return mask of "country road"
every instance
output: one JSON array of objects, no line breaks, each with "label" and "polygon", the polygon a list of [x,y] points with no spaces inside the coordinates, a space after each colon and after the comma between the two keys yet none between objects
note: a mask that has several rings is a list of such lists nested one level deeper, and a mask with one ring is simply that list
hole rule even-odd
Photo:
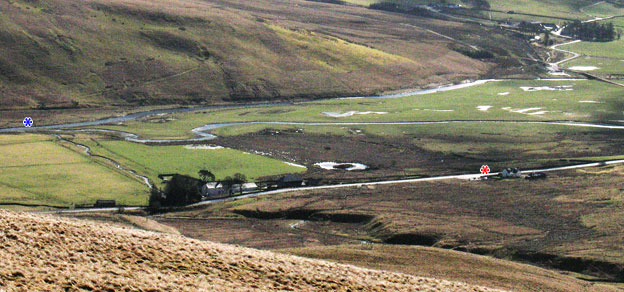
[{"label": "country road", "polygon": [[[411,183],[428,182],[457,179],[466,180],[477,179],[485,176],[489,177],[498,175],[500,173],[496,172],[487,175],[483,175],[479,173],[475,174],[460,174],[401,180],[391,180],[371,182],[341,184],[318,186],[311,187],[289,188],[253,193],[232,197],[223,198],[212,200],[207,200],[186,206],[186,208],[190,208],[212,204],[260,196],[277,194],[298,191],[303,191],[346,188],[379,185],[396,184]],[[567,170],[585,168],[604,166],[624,163],[624,160],[614,160],[557,167],[551,168],[537,169],[521,171],[521,173],[525,174],[533,172],[550,172]],[[116,207],[114,208],[103,208],[83,209],[48,211],[34,211],[37,213],[72,213],[95,212],[110,212],[120,210]],[[125,207],[124,210],[134,210],[145,209],[141,207]]]},{"label": "country road", "polygon": [[557,47],[572,44],[577,43],[582,41],[580,40],[575,40],[568,42],[554,45],[549,48],[553,50],[569,54],[573,55],[572,56],[554,63],[550,63],[550,65],[554,67],[554,69],[558,69],[559,65],[577,58],[581,55],[578,53],[566,50],[560,49]]}]

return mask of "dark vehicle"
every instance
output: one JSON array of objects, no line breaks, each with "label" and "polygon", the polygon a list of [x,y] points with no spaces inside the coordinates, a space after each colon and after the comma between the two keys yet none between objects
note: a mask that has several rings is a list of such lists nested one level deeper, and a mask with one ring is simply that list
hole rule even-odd
[{"label": "dark vehicle", "polygon": [[529,173],[526,177],[526,179],[531,180],[541,179],[545,179],[547,177],[546,173],[540,172],[531,172],[533,173]]},{"label": "dark vehicle", "polygon": [[101,208],[106,208],[115,207],[116,205],[116,201],[114,200],[97,200],[95,204],[94,203],[94,207]]}]

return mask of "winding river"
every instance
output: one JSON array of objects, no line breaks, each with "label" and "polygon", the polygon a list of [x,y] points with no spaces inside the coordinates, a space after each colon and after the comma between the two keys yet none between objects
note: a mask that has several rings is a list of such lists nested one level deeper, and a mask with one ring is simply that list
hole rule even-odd
[{"label": "winding river", "polygon": [[[128,141],[138,143],[162,144],[179,143],[194,143],[211,140],[217,137],[210,132],[216,129],[231,126],[260,124],[281,125],[320,126],[333,125],[337,126],[378,125],[416,125],[462,123],[504,123],[527,124],[545,124],[608,129],[624,129],[623,125],[603,124],[573,121],[536,121],[504,120],[454,120],[432,121],[409,121],[387,122],[295,122],[273,121],[255,121],[220,123],[207,124],[191,130],[196,137],[185,139],[143,139],[136,134],[118,130],[96,129],[84,128],[87,127],[129,121],[152,115],[188,112],[202,110],[232,108],[247,108],[289,105],[296,104],[292,102],[271,103],[242,105],[226,105],[163,109],[134,113],[123,116],[90,121],[40,126],[28,128],[22,127],[4,128],[0,129],[0,133],[17,132],[28,132],[44,130],[58,131],[99,132],[112,133]],[[513,79],[486,79],[470,82],[466,82],[429,89],[425,89],[400,93],[365,97],[361,96],[347,97],[342,99],[376,98],[380,99],[405,97],[412,95],[420,95],[461,89],[490,82],[507,81]],[[558,79],[544,79],[547,80],[575,81],[584,79],[575,79],[562,78]]]}]

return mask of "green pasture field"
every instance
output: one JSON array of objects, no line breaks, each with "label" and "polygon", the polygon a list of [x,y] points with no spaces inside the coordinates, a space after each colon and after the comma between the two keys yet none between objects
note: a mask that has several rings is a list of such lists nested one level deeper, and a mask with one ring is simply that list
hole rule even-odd
[{"label": "green pasture field", "polygon": [[583,56],[565,63],[564,67],[569,68],[575,66],[593,66],[599,68],[588,72],[593,73],[616,74],[624,74],[624,56],[621,58],[605,58],[597,57]]},{"label": "green pasture field", "polygon": [[103,140],[99,141],[78,139],[77,141],[91,147],[93,153],[105,156],[116,160],[123,165],[132,169],[156,182],[160,181],[158,174],[177,173],[197,177],[199,170],[206,169],[212,172],[218,180],[237,173],[243,173],[250,181],[259,177],[282,174],[304,172],[305,168],[290,165],[282,161],[263,156],[227,148],[215,149],[189,149],[184,146],[177,145],[173,146],[152,146],[123,141],[117,141]]},{"label": "green pasture field", "polygon": [[[623,118],[619,103],[624,94],[619,87],[595,81],[576,80],[550,81],[536,80],[520,81],[519,80],[493,82],[457,90],[397,98],[383,99],[368,98],[327,100],[282,106],[209,110],[174,114],[174,120],[166,123],[151,123],[139,121],[131,121],[119,126],[101,126],[105,128],[121,130],[136,133],[143,137],[158,138],[184,138],[192,136],[191,129],[210,123],[253,121],[339,122],[377,122],[467,120],[521,120],[525,121],[548,120],[570,120],[594,122],[599,121],[619,120]],[[366,112],[383,112],[387,114],[358,114],[348,117],[329,117],[324,112],[344,113],[349,111]],[[567,86],[565,91],[556,90],[525,91],[519,87],[555,87]],[[478,106],[492,106],[487,111],[479,110]]]},{"label": "green pasture field", "polygon": [[594,1],[588,0],[575,1],[565,0],[549,0],[545,1],[533,0],[503,0],[501,1],[489,1],[491,5],[491,9],[496,10],[508,11],[512,10],[516,12],[552,16],[566,18],[584,19],[588,17],[578,9],[588,5],[594,3]]},{"label": "green pasture field", "polygon": [[599,57],[619,58],[624,59],[624,40],[617,40],[609,42],[581,42],[558,47],[559,48],[579,53],[585,55]]},{"label": "green pasture field", "polygon": [[0,135],[0,191],[0,202],[58,206],[68,206],[72,204],[93,204],[98,199],[112,199],[122,205],[145,205],[147,201],[147,189],[141,182],[107,166],[98,163],[81,154],[62,146],[51,137],[42,135]]},{"label": "green pasture field", "polygon": [[585,8],[583,11],[588,14],[593,16],[600,17],[605,17],[619,15],[624,15],[624,8],[616,6],[611,3],[603,1],[602,3],[589,7]]},{"label": "green pasture field", "polygon": [[[596,2],[589,0],[574,1],[564,0],[550,0],[546,1],[530,0],[503,0],[501,1],[490,1],[491,9],[496,10],[535,14],[558,17],[576,19],[584,19],[589,17],[585,14],[578,9]],[[375,3],[386,2],[390,2],[407,5],[426,4],[433,2],[439,2],[441,1],[407,0],[347,0],[343,2],[364,6]],[[606,4],[604,7],[599,7],[592,9],[588,8],[585,12],[591,11],[597,14],[603,13],[607,13],[609,8]],[[469,7],[461,1],[457,0],[445,2],[459,4]],[[614,14],[605,14],[609,16]]]}]

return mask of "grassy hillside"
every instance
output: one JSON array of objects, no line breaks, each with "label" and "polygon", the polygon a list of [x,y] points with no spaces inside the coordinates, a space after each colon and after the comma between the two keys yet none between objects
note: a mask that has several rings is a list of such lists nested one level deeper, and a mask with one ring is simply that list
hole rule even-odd
[{"label": "grassy hillside", "polygon": [[[243,3],[233,0],[210,2],[194,0],[156,1],[124,0],[105,1],[101,0],[78,1],[72,0],[17,0],[0,2],[0,104],[0,109],[15,108],[67,108],[109,105],[136,105],[214,102],[301,97],[327,97],[350,94],[369,94],[378,91],[460,80],[486,73],[496,65],[467,57],[450,49],[450,41],[420,29],[398,25],[420,20],[356,7],[346,7],[301,1],[295,6],[273,1],[258,1]],[[454,28],[455,24],[440,21],[422,22],[425,26],[479,40],[482,33],[475,27]],[[500,35],[505,45],[523,47],[522,42]],[[501,55],[515,55],[502,50]]]},{"label": "grassy hillside", "polygon": [[161,234],[75,220],[0,211],[0,243],[3,247],[0,251],[0,287],[13,291],[54,290],[89,291],[95,290],[190,291],[280,291],[286,290],[311,291],[496,291],[491,289],[454,282],[372,270],[244,248],[194,240],[174,235]]}]

